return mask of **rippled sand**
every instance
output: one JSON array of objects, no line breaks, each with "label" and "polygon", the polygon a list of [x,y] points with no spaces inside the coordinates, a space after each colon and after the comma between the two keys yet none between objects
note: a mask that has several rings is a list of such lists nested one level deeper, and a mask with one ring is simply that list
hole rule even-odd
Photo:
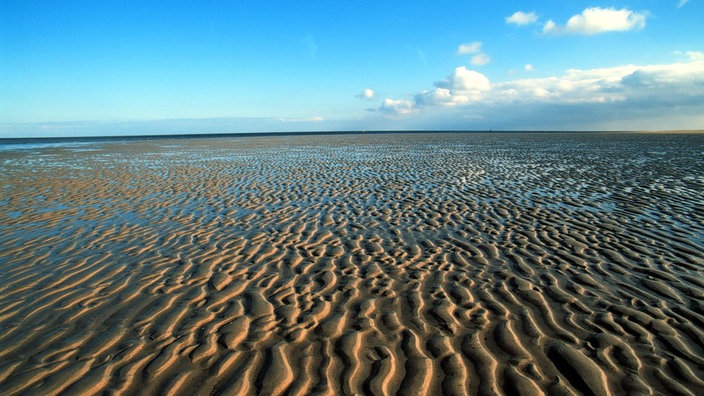
[{"label": "rippled sand", "polygon": [[248,394],[541,394],[704,394],[704,135],[570,135],[394,134],[390,135],[298,136],[158,140],[58,145],[0,151],[0,394]]}]

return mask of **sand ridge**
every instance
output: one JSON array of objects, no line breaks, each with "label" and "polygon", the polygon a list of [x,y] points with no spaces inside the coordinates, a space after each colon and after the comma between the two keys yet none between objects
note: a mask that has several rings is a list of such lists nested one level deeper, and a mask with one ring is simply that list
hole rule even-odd
[{"label": "sand ridge", "polygon": [[703,135],[544,135],[416,134],[408,135],[297,136],[104,142],[88,147],[52,147],[0,152],[0,203],[0,391],[4,394],[274,394],[693,394],[704,394],[704,256]]}]

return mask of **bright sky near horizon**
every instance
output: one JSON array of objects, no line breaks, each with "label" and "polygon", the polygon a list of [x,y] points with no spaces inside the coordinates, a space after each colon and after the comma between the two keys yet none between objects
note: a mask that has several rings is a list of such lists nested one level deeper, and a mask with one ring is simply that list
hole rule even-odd
[{"label": "bright sky near horizon", "polygon": [[654,129],[704,129],[704,0],[602,1],[513,1],[491,2],[441,0],[429,2],[385,1],[176,1],[60,1],[0,0],[0,137],[330,130],[419,129],[621,130]]}]

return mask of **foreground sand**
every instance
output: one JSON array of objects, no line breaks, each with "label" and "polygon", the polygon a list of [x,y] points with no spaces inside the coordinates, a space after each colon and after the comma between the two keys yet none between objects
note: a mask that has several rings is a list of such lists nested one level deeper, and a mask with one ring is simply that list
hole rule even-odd
[{"label": "foreground sand", "polygon": [[143,141],[60,146],[0,152],[0,394],[207,394],[559,394],[704,394],[704,135],[450,135],[375,135]]}]

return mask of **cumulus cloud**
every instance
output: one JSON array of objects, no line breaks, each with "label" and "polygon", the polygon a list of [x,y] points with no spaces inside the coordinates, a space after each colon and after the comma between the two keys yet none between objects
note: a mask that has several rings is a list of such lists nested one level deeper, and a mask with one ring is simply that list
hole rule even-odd
[{"label": "cumulus cloud", "polygon": [[481,73],[466,68],[463,66],[456,68],[454,72],[444,79],[435,83],[435,88],[431,90],[426,90],[419,93],[414,97],[413,101],[405,100],[398,100],[386,99],[380,110],[385,113],[404,114],[409,114],[417,111],[423,107],[428,106],[439,106],[452,107],[464,105],[482,100],[485,93],[491,89],[491,85],[489,79]]},{"label": "cumulus cloud", "polygon": [[[418,93],[412,101],[387,99],[381,109],[385,113],[422,115],[437,120],[451,119],[461,124],[469,118],[498,122],[494,126],[502,125],[525,126],[550,124],[550,116],[567,123],[571,117],[581,119],[580,127],[604,125],[616,125],[621,127],[648,128],[647,119],[659,120],[661,126],[669,119],[676,125],[677,120],[704,120],[704,70],[704,54],[697,52],[687,52],[689,60],[685,62],[655,65],[624,65],[615,67],[592,69],[570,69],[559,75],[541,78],[519,79],[492,83],[484,74],[462,67],[456,68],[452,74],[435,84],[435,88]],[[673,114],[677,114],[673,122]]]},{"label": "cumulus cloud", "polygon": [[524,66],[524,70],[529,72],[534,70],[534,68],[532,64],[525,64]]},{"label": "cumulus cloud", "polygon": [[458,48],[457,53],[461,55],[471,54],[475,54],[481,52],[482,42],[476,41],[466,44],[461,44]]},{"label": "cumulus cloud", "polygon": [[488,64],[491,60],[489,56],[482,51],[482,42],[476,41],[469,43],[465,44],[461,44],[458,48],[457,53],[461,55],[473,54],[470,60],[470,63],[475,66],[482,66]]},{"label": "cumulus cloud", "polygon": [[441,81],[434,84],[439,88],[446,88],[455,91],[487,91],[491,89],[491,85],[488,78],[481,73],[468,69],[464,66],[460,66],[455,69],[453,73]]},{"label": "cumulus cloud", "polygon": [[395,100],[388,98],[386,98],[383,103],[379,110],[383,113],[388,114],[409,114],[415,111],[415,107],[412,101],[406,100]]},{"label": "cumulus cloud", "polygon": [[627,31],[645,28],[647,12],[638,12],[626,9],[592,7],[586,9],[579,14],[571,17],[564,26],[560,26],[552,20],[548,20],[543,27],[544,34],[570,34],[593,35],[607,32],[618,31]]},{"label": "cumulus cloud", "polygon": [[556,33],[560,30],[557,25],[553,20],[548,20],[543,26],[543,32],[547,34],[549,33],[553,33],[558,34]]},{"label": "cumulus cloud", "polygon": [[519,26],[528,25],[534,23],[538,21],[538,15],[534,12],[529,12],[527,13],[522,11],[518,11],[510,16],[505,18],[506,23],[515,25]]},{"label": "cumulus cloud", "polygon": [[372,100],[372,99],[376,98],[376,93],[370,88],[365,88],[360,94],[356,95],[356,97],[368,100]]}]

